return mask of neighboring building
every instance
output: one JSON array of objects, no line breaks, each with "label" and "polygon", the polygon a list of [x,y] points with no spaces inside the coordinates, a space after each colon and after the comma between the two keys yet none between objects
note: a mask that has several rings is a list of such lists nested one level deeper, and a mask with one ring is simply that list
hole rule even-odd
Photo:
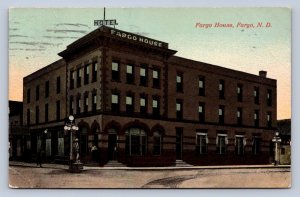
[{"label": "neighboring building", "polygon": [[[265,71],[260,71],[259,76],[174,56],[176,51],[169,49],[167,43],[103,26],[71,44],[59,54],[63,59],[56,62],[24,78],[24,122],[30,128],[32,149],[35,154],[41,145],[41,136],[46,129],[47,131],[48,156],[69,155],[69,136],[63,136],[64,118],[74,114],[79,130],[77,134],[80,144],[80,152],[81,160],[86,163],[96,162],[103,166],[110,160],[117,160],[129,166],[164,166],[173,165],[177,159],[195,165],[256,164],[265,164],[270,163],[270,143],[276,129],[276,113],[277,99],[276,80],[267,78]],[[92,143],[97,146],[97,157],[92,157],[91,149]],[[57,93],[57,77],[60,77],[60,93]],[[48,121],[44,118],[48,110]],[[39,99],[35,98],[39,92]]]},{"label": "neighboring building", "polygon": [[279,133],[280,139],[281,137],[280,150],[280,161],[279,159],[280,164],[291,164],[291,119],[286,119],[282,120],[278,120],[277,123]]},{"label": "neighboring building", "polygon": [[24,131],[22,127],[22,123],[23,119],[22,120],[23,103],[18,101],[9,101],[9,159],[22,159],[23,153],[24,153],[23,146],[24,142],[23,141],[24,135]]}]

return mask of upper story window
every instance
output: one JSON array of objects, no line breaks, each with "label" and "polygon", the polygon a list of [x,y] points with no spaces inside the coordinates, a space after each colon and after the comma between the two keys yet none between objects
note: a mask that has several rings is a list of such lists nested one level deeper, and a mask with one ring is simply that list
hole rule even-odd
[{"label": "upper story window", "polygon": [[259,127],[259,110],[255,110],[254,115],[254,123],[255,127]]},{"label": "upper story window", "polygon": [[89,100],[88,94],[85,94],[84,97],[84,111],[85,113],[88,112]]},{"label": "upper story window", "polygon": [[30,125],[30,109],[27,109],[27,125]]},{"label": "upper story window", "polygon": [[201,123],[205,122],[205,103],[199,103],[198,110],[199,122],[203,122]]},{"label": "upper story window", "polygon": [[254,87],[254,102],[255,104],[259,104],[259,87]]},{"label": "upper story window", "polygon": [[199,89],[199,96],[205,96],[205,78],[203,77],[199,77],[198,87]]},{"label": "upper story window", "polygon": [[237,100],[238,102],[242,102],[243,100],[243,85],[242,84],[238,84],[237,87]]},{"label": "upper story window", "polygon": [[60,105],[60,101],[58,101],[60,100],[56,101],[56,120],[60,120],[60,109],[61,109]]},{"label": "upper story window", "polygon": [[98,65],[97,62],[93,62],[92,65],[92,82],[96,82],[97,80],[97,71],[98,67],[97,69]]},{"label": "upper story window", "polygon": [[180,120],[183,119],[183,111],[182,106],[183,108],[182,104],[183,106],[183,101],[178,99],[176,101],[176,118]]},{"label": "upper story window", "polygon": [[56,93],[59,94],[61,90],[61,79],[59,75],[56,79]]},{"label": "upper story window", "polygon": [[140,98],[140,113],[145,114],[147,113],[147,97],[143,95],[141,95]]},{"label": "upper story window", "polygon": [[272,91],[273,90],[269,89],[267,91],[267,104],[268,106],[272,106]]},{"label": "upper story window", "polygon": [[219,83],[219,99],[225,99],[225,81],[224,80],[220,80]]},{"label": "upper story window", "polygon": [[183,74],[181,73],[177,73],[176,80],[176,91],[179,92],[183,92]]},{"label": "upper story window", "polygon": [[30,103],[31,93],[30,89],[31,88],[27,89],[27,96],[26,94],[27,98],[27,103]]},{"label": "upper story window", "polygon": [[140,70],[140,85],[143,86],[147,86],[148,81],[147,76],[147,69],[143,67],[141,67]]},{"label": "upper story window", "polygon": [[45,112],[44,110],[45,114],[45,122],[48,122],[48,118],[49,112],[48,114],[49,108],[48,104],[49,103],[45,104]]},{"label": "upper story window", "polygon": [[153,69],[153,87],[156,88],[160,88],[160,70],[156,69]]},{"label": "upper story window", "polygon": [[36,112],[35,110],[36,114],[35,112],[36,118],[36,124],[40,123],[39,122],[39,115],[40,117],[39,112],[39,106],[36,106]]},{"label": "upper story window", "polygon": [[133,113],[134,111],[134,105],[133,101],[134,103],[133,96],[130,94],[129,93],[126,97],[126,112],[129,113]]},{"label": "upper story window", "polygon": [[80,68],[78,69],[77,70],[77,87],[81,87],[81,83],[82,73],[82,69]]},{"label": "upper story window", "polygon": [[36,87],[36,101],[40,100],[39,99],[39,95],[40,89],[38,84]]},{"label": "upper story window", "polygon": [[120,81],[120,69],[119,62],[117,62],[113,61],[112,64],[112,80],[115,81]]},{"label": "upper story window", "polygon": [[70,103],[69,108],[70,106],[69,111],[70,115],[73,115],[74,113],[74,100],[72,95],[70,98]]},{"label": "upper story window", "polygon": [[160,116],[160,106],[159,102],[160,102],[159,98],[153,98],[152,103],[152,112],[154,116]]},{"label": "upper story window", "polygon": [[197,132],[196,135],[196,150],[198,154],[206,154],[207,152],[208,138],[207,133],[201,132]]},{"label": "upper story window", "polygon": [[272,127],[272,112],[268,112],[267,115],[267,125],[268,127]]},{"label": "upper story window", "polygon": [[77,103],[76,101],[77,105],[76,114],[80,114],[81,112],[81,101],[80,97],[77,97]]},{"label": "upper story window", "polygon": [[224,123],[224,116],[225,106],[220,105],[218,111],[219,119],[219,123],[222,124]]},{"label": "upper story window", "polygon": [[49,97],[49,91],[50,87],[48,86],[50,86],[49,81],[46,81],[45,86],[45,96],[46,98]]},{"label": "upper story window", "polygon": [[237,111],[237,123],[238,125],[242,125],[242,115],[243,113],[242,108],[238,108]]},{"label": "upper story window", "polygon": [[97,95],[98,94],[94,93],[92,95],[92,102],[93,100],[92,105],[92,110],[95,111],[96,111],[97,107]]},{"label": "upper story window", "polygon": [[128,65],[130,64],[126,65],[126,83],[129,84],[134,84],[134,69],[133,65]]},{"label": "upper story window", "polygon": [[88,84],[89,82],[89,76],[90,70],[89,65],[86,65],[84,68],[84,84]]},{"label": "upper story window", "polygon": [[120,110],[119,98],[119,94],[113,93],[111,99],[111,108],[112,112],[119,112]]},{"label": "upper story window", "polygon": [[70,89],[73,89],[74,88],[75,80],[75,71],[71,71],[70,74]]}]

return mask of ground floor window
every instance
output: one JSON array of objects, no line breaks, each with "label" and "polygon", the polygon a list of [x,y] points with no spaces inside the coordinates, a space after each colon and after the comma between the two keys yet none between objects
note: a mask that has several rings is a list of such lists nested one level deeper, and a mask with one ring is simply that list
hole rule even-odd
[{"label": "ground floor window", "polygon": [[261,139],[257,137],[254,137],[252,143],[252,152],[254,155],[258,155],[260,153],[261,145]]},{"label": "ground floor window", "polygon": [[196,136],[196,152],[199,154],[206,154],[207,152],[207,148],[208,140],[207,133],[197,133]]},{"label": "ground floor window", "polygon": [[225,154],[227,150],[227,146],[228,142],[227,135],[225,134],[218,134],[216,139],[217,149],[217,154]]},{"label": "ground floor window", "polygon": [[244,153],[244,148],[246,141],[245,137],[243,136],[236,135],[235,142],[235,151],[237,155],[243,155]]},{"label": "ground floor window", "polygon": [[147,150],[146,151],[147,146],[146,141],[146,133],[143,129],[137,128],[131,128],[125,131],[126,138],[126,145],[125,147],[127,155],[138,155],[140,156],[145,155]]},{"label": "ground floor window", "polygon": [[157,131],[153,133],[153,155],[161,155],[161,144],[162,140],[161,133]]}]

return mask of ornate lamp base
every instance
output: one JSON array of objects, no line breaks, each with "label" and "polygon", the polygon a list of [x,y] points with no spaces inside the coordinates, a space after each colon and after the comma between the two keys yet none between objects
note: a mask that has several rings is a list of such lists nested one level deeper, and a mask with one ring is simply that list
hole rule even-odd
[{"label": "ornate lamp base", "polygon": [[83,164],[80,162],[74,162],[76,163],[71,163],[71,165],[69,167],[69,171],[72,173],[78,173],[82,172],[83,168]]}]

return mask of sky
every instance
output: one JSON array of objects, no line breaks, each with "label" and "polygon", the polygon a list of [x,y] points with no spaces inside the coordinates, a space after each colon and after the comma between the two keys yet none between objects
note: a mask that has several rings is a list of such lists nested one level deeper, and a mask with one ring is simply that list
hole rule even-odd
[{"label": "sky", "polygon": [[[257,75],[260,70],[264,70],[268,72],[267,76],[277,80],[277,118],[282,119],[291,118],[291,11],[286,8],[159,8],[106,8],[106,19],[116,19],[118,24],[115,28],[138,34],[169,43],[169,48],[179,51],[175,55]],[[70,8],[50,9],[16,8],[9,11],[9,99],[21,101],[23,93],[22,86],[24,77],[45,66],[59,59],[58,53],[64,50],[66,46],[97,28],[94,24],[94,20],[103,20],[103,9],[78,9]],[[215,23],[226,24],[232,24],[233,27],[215,27]],[[238,23],[243,24],[253,24],[253,28],[237,26]],[[264,27],[256,27],[259,22],[263,23]],[[271,23],[271,27],[265,27],[266,23]],[[205,24],[212,25],[208,28],[204,28]]]}]

